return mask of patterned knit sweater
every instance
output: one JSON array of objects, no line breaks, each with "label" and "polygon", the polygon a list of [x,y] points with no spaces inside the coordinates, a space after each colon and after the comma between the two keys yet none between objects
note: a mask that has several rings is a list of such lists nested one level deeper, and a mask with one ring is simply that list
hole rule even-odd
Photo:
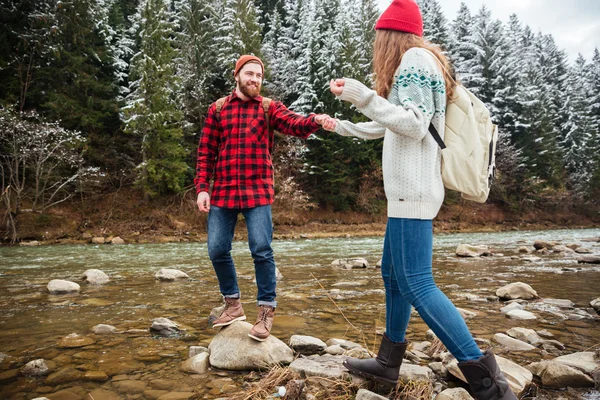
[{"label": "patterned knit sweater", "polygon": [[443,138],[446,101],[445,84],[439,64],[432,54],[420,48],[412,48],[404,54],[401,63],[394,76],[394,83],[387,101],[356,80],[346,78],[343,91],[339,98],[351,102],[359,111],[373,121],[355,124],[348,121],[339,121],[336,127],[336,132],[341,135],[370,139],[384,138],[383,157],[383,174],[385,191],[388,203],[388,217],[419,219],[433,219],[437,214],[444,199],[444,188],[441,177],[441,153],[437,144],[427,129],[431,121]]}]

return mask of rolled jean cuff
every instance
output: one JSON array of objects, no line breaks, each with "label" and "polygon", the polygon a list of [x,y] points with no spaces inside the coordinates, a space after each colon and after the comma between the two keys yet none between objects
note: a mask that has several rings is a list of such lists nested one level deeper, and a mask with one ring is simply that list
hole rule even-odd
[{"label": "rolled jean cuff", "polygon": [[269,306],[275,308],[277,307],[277,302],[275,301],[259,301],[257,302],[258,306]]},{"label": "rolled jean cuff", "polygon": [[234,293],[236,294],[224,295],[222,296],[225,298],[239,299],[240,297],[240,293]]}]

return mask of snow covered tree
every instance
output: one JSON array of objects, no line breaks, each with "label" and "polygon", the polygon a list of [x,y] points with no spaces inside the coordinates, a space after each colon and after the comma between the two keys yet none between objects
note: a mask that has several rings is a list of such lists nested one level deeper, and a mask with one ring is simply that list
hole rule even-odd
[{"label": "snow covered tree", "polygon": [[588,146],[587,152],[590,156],[591,160],[591,175],[589,184],[587,190],[587,197],[598,204],[598,199],[600,199],[600,52],[596,47],[591,61],[589,71],[589,91],[591,95],[589,99],[590,107],[591,130],[590,132],[592,136]]},{"label": "snow covered tree", "polygon": [[220,18],[214,38],[214,44],[216,51],[216,57],[215,61],[220,69],[223,82],[228,85],[224,89],[230,90],[233,81],[233,72],[237,59],[244,54],[252,54],[262,58],[261,49],[262,40],[261,33],[261,29],[258,23],[256,6],[252,0],[225,0],[217,11]]},{"label": "snow covered tree", "polygon": [[455,19],[451,25],[451,33],[448,45],[448,51],[453,62],[456,72],[460,75],[469,71],[462,67],[466,61],[472,59],[476,56],[476,52],[470,41],[474,23],[471,13],[467,5],[463,2],[462,2],[458,11]]},{"label": "snow covered tree", "polygon": [[167,0],[146,0],[141,2],[138,11],[140,46],[139,52],[133,56],[129,77],[131,94],[126,98],[127,104],[122,108],[126,132],[137,138],[140,142],[142,160],[138,167],[138,183],[147,198],[164,193],[181,191],[185,183],[185,174],[188,168],[184,160],[187,153],[182,145],[183,135],[182,129],[183,117],[180,104],[179,79],[175,73],[175,61],[178,56],[173,40],[174,27]]},{"label": "snow covered tree", "polygon": [[441,46],[442,49],[446,50],[450,41],[447,20],[441,9],[440,3],[436,0],[419,0],[418,3],[422,13],[424,29],[424,37],[431,42]]}]

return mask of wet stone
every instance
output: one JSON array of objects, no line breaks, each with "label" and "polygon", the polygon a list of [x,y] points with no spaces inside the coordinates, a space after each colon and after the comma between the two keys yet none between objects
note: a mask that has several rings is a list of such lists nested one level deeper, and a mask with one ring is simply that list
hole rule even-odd
[{"label": "wet stone", "polygon": [[72,333],[64,338],[58,342],[57,347],[62,348],[75,348],[82,347],[93,344],[97,341],[89,337],[80,335],[76,333]]},{"label": "wet stone", "polygon": [[93,390],[89,393],[89,397],[94,399],[95,400],[122,400],[122,397],[116,393],[112,391],[100,388],[99,389],[95,389]]},{"label": "wet stone", "polygon": [[117,390],[122,393],[131,394],[141,393],[148,388],[147,387],[146,383],[138,380],[122,380],[124,381],[112,382],[112,386]]}]

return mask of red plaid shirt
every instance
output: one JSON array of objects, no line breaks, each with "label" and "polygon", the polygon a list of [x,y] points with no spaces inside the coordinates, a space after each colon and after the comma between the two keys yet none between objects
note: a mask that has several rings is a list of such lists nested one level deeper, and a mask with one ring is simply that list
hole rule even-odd
[{"label": "red plaid shirt", "polygon": [[234,91],[217,116],[215,102],[209,108],[199,143],[195,183],[197,193],[204,191],[208,192],[211,178],[215,179],[211,195],[211,204],[223,208],[235,209],[250,208],[272,204],[274,197],[273,169],[270,145],[274,139],[273,129],[283,134],[305,138],[320,128],[313,115],[305,117],[291,111],[278,101],[272,101],[269,108],[271,132],[266,132],[266,120],[263,109],[261,95],[244,102]]}]

